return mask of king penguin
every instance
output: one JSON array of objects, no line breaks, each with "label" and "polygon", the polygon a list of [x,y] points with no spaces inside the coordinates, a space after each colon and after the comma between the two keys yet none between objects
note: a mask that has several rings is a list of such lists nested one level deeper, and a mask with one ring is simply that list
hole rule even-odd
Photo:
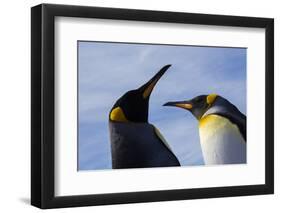
[{"label": "king penguin", "polygon": [[237,107],[224,98],[216,94],[211,94],[209,95],[200,95],[190,100],[184,101],[169,102],[163,105],[166,106],[173,106],[185,109],[192,113],[198,121],[200,142],[204,160],[206,165],[227,164],[239,164],[246,163],[246,116],[239,111]]},{"label": "king penguin", "polygon": [[160,78],[161,78],[171,65],[166,65],[153,77],[146,83],[137,89],[126,92],[123,96],[118,99],[112,108],[109,114],[109,125],[112,160],[112,169],[129,168],[137,168],[160,167],[181,166],[177,158],[174,154],[166,141],[157,128],[148,122],[149,99],[153,89]]}]

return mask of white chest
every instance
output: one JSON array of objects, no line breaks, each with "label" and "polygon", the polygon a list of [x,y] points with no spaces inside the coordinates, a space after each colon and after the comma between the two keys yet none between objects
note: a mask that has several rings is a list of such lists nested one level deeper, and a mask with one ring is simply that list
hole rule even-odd
[{"label": "white chest", "polygon": [[237,164],[246,163],[246,144],[242,136],[239,131],[238,127],[227,119],[221,116],[217,115],[208,115],[201,119],[199,123],[199,127],[200,141],[203,155],[206,165],[223,164]]}]

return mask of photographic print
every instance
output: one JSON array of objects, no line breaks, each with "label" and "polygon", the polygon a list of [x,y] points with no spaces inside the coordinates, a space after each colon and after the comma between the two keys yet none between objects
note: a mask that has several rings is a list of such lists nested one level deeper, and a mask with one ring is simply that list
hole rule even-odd
[{"label": "photographic print", "polygon": [[97,205],[147,202],[270,194],[274,193],[274,19],[270,18],[202,14],[167,11],[135,10],[130,9],[47,4],[41,4],[31,8],[31,175],[31,204],[40,208],[54,208]]},{"label": "photographic print", "polygon": [[247,48],[241,47],[192,46],[186,45],[129,43],[86,41],[77,41],[78,60],[78,171],[86,171],[112,169],[142,168],[184,166],[200,166],[234,164],[247,164],[246,121],[246,76]]}]

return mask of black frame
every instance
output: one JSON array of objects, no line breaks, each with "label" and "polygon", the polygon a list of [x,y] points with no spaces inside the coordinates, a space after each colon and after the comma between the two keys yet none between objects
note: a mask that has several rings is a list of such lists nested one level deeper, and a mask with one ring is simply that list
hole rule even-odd
[{"label": "black frame", "polygon": [[[96,7],[57,5],[49,4],[42,4],[31,8],[31,125],[31,204],[43,209],[50,208],[68,207],[111,204],[146,202],[175,200],[237,196],[249,195],[270,194],[274,193],[274,20],[269,18],[244,17],[172,12],[140,10],[119,9]],[[266,63],[265,67],[266,75],[266,137],[265,156],[266,160],[265,165],[265,184],[257,185],[206,188],[137,192],[104,194],[69,196],[54,196],[54,177],[55,173],[54,168],[54,122],[55,118],[54,109],[55,98],[54,77],[54,22],[56,16],[92,18],[110,19],[153,22],[158,22],[192,24],[247,27],[258,28],[264,28],[266,32],[266,52],[265,57]]]}]

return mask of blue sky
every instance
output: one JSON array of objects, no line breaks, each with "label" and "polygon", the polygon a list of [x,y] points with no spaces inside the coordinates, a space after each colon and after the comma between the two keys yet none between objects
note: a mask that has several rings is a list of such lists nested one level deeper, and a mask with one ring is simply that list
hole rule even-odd
[{"label": "blue sky", "polygon": [[111,158],[108,125],[108,114],[115,101],[127,91],[138,87],[147,81],[166,64],[173,64],[160,80],[154,89],[150,98],[149,122],[155,125],[162,133],[183,166],[202,165],[202,156],[199,143],[199,136],[197,122],[193,116],[187,111],[169,107],[161,106],[168,101],[190,99],[201,94],[216,93],[226,98],[238,107],[246,115],[246,48],[230,48],[187,46],[159,45],[92,42],[79,41],[78,46],[79,104],[78,170],[86,170],[107,169],[111,168]]}]

